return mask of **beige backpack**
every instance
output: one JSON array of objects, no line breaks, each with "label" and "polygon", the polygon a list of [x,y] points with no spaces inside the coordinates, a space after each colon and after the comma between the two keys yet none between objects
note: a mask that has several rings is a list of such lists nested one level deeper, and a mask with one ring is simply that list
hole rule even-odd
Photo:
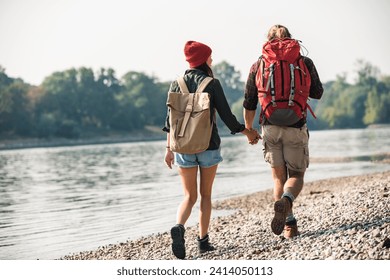
[{"label": "beige backpack", "polygon": [[213,126],[213,122],[211,122],[210,101],[209,93],[203,91],[212,79],[211,77],[206,77],[198,87],[195,93],[190,93],[183,77],[177,79],[180,89],[180,93],[176,92],[169,92],[168,95],[167,105],[170,109],[170,149],[174,152],[186,154],[194,154],[204,151],[208,148],[211,136]]}]

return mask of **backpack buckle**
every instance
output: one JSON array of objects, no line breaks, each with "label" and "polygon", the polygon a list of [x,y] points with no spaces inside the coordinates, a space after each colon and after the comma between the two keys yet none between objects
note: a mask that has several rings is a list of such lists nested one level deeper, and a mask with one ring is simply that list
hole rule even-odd
[{"label": "backpack buckle", "polygon": [[192,112],[193,106],[192,104],[187,104],[185,111],[186,112]]}]

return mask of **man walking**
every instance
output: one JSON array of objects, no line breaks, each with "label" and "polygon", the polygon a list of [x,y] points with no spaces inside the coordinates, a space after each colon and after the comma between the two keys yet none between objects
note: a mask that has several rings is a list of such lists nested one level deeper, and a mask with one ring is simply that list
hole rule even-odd
[{"label": "man walking", "polygon": [[300,46],[298,41],[293,39],[287,28],[281,25],[274,25],[269,31],[267,37],[268,41],[264,44],[261,57],[252,66],[245,86],[245,98],[243,103],[245,124],[248,129],[252,128],[258,102],[261,104],[260,122],[262,130],[264,160],[270,164],[274,183],[274,216],[271,223],[271,228],[275,235],[279,235],[284,231],[285,238],[291,238],[299,235],[296,218],[293,213],[293,203],[303,188],[305,171],[309,164],[309,155],[308,144],[309,134],[306,124],[307,108],[311,110],[307,103],[308,98],[320,99],[323,93],[323,88],[316,69],[312,60],[300,54]]}]

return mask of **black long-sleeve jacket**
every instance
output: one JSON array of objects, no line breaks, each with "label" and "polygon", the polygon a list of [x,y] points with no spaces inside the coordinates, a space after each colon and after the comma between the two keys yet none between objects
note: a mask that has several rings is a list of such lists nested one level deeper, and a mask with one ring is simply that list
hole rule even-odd
[{"label": "black long-sleeve jacket", "polygon": [[[210,108],[211,112],[217,111],[220,117],[233,134],[243,131],[245,129],[245,125],[238,122],[236,118],[232,112],[227,101],[222,87],[218,79],[214,79],[207,86],[204,91],[210,93]],[[207,77],[206,73],[198,69],[189,69],[185,72],[184,79],[190,92],[195,92],[198,87],[203,80]],[[216,123],[214,121],[213,129],[211,137],[209,146],[207,150],[214,150],[220,147],[221,140],[218,131]],[[177,81],[173,81],[170,87],[169,92],[181,92]],[[163,131],[170,132],[169,112],[168,108],[167,116],[165,121],[165,125]],[[213,118],[213,112],[210,117]]]}]

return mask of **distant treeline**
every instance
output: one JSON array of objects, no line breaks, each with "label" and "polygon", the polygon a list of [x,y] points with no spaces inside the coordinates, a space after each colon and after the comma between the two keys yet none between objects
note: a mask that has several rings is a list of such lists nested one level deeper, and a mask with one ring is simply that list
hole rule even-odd
[{"label": "distant treeline", "polygon": [[[141,130],[146,126],[163,127],[166,113],[166,100],[170,82],[161,82],[155,77],[139,72],[130,71],[120,78],[116,77],[114,69],[101,69],[96,73],[90,68],[71,69],[61,72],[56,72],[49,76],[38,86],[25,83],[22,79],[9,77],[4,68],[0,67],[0,137],[3,139],[19,137],[49,138],[54,137],[77,138],[85,138],[113,133],[130,133],[136,130]],[[366,62],[360,61],[356,82],[352,84],[347,83],[345,76],[338,76],[337,80],[324,83],[324,97],[319,101],[311,100],[310,103],[318,119],[308,118],[309,126],[313,129],[346,128],[360,128],[373,124],[390,124],[390,76],[380,76],[377,68]],[[231,65],[226,62],[221,62],[213,67],[214,75],[219,78],[234,114],[242,121],[242,107],[244,83],[239,72]],[[222,121],[218,124],[223,127]]]}]

